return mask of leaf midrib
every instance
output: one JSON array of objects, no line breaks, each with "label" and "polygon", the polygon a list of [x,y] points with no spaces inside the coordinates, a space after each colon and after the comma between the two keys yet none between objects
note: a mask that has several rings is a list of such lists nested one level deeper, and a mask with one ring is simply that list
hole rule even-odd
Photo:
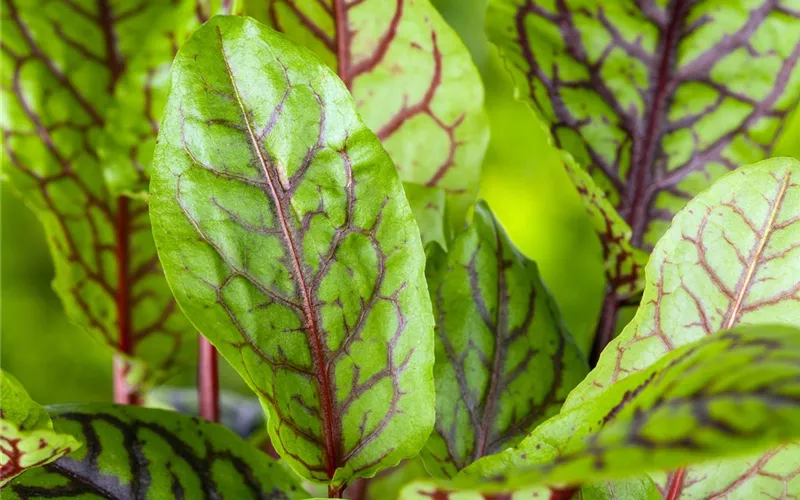
[{"label": "leaf midrib", "polygon": [[338,466],[337,447],[337,440],[333,403],[329,378],[327,372],[324,351],[320,339],[319,330],[315,316],[309,291],[288,222],[281,200],[278,194],[267,163],[263,155],[251,122],[237,86],[225,49],[221,29],[216,26],[222,58],[238,105],[247,128],[248,134],[254,150],[257,156],[274,201],[286,245],[294,268],[294,272],[303,300],[303,310],[309,335],[311,339],[311,345],[314,362],[317,367],[317,380],[320,387],[320,396],[323,413],[323,424],[325,439],[326,464],[328,476],[332,479]]}]

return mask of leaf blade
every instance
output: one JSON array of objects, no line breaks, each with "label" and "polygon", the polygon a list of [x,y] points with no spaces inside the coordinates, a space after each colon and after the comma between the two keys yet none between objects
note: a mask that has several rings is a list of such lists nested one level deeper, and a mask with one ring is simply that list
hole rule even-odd
[{"label": "leaf blade", "polygon": [[218,16],[205,25],[184,45],[174,64],[172,90],[160,138],[151,197],[155,234],[166,273],[181,306],[259,396],[269,416],[270,436],[277,450],[302,476],[338,487],[355,477],[369,476],[418,452],[432,425],[432,318],[424,277],[424,252],[398,177],[378,142],[357,116],[351,98],[336,77],[307,52],[252,20]]}]

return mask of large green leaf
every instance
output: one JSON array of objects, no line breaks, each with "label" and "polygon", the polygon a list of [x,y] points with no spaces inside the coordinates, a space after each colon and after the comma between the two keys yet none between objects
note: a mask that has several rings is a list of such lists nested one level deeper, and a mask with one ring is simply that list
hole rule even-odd
[{"label": "large green leaf", "polygon": [[2,499],[59,498],[105,499],[154,498],[196,499],[203,498],[234,499],[302,499],[307,496],[294,476],[286,471],[274,460],[251,447],[223,426],[165,410],[109,405],[70,405],[51,408],[54,424],[57,431],[70,434],[84,445],[80,449],[50,464],[29,472],[15,480],[2,492]]},{"label": "large green leaf", "polygon": [[4,371],[0,371],[0,488],[4,487],[10,480],[29,469],[45,465],[78,448],[82,445],[70,435],[56,431],[46,411],[34,401],[16,379]]},{"label": "large green leaf", "polygon": [[588,370],[586,364],[563,324],[555,304],[542,282],[536,265],[517,250],[485,203],[477,204],[472,225],[453,240],[448,254],[430,258],[428,264],[428,280],[436,321],[436,427],[423,453],[427,469],[438,476],[451,476],[479,458],[502,450],[517,443],[537,425],[557,412],[570,390],[581,381]]},{"label": "large green leaf", "polygon": [[[130,372],[130,383],[161,378],[174,372],[191,354],[194,332],[177,309],[158,265],[145,202],[116,196],[114,186],[103,183],[104,171],[111,179],[116,167],[121,171],[146,160],[126,151],[123,165],[108,151],[117,131],[113,110],[120,105],[114,99],[125,99],[129,106],[124,117],[131,126],[149,127],[158,120],[158,100],[146,80],[136,88],[126,68],[140,68],[138,57],[153,50],[168,37],[165,30],[183,14],[194,20],[195,1],[169,2],[112,1],[80,2],[25,0],[2,0],[2,83],[3,175],[43,222],[56,270],[54,285],[71,320],[110,346],[128,351],[130,342],[137,357],[148,360],[154,373]],[[153,148],[153,132],[136,137],[137,148]],[[162,73],[172,57],[171,50],[159,62]],[[133,110],[137,102],[147,104],[142,111]]]},{"label": "large green leaf", "polygon": [[665,231],[672,217],[685,203],[730,169],[766,158],[800,94],[800,12],[794,2],[777,0],[622,1],[584,0],[491,0],[486,26],[490,39],[500,48],[520,94],[551,129],[558,146],[568,150],[589,172],[631,228],[630,243],[639,248],[650,248]]},{"label": "large green leaf", "polygon": [[198,30],[180,51],[173,66],[172,87],[160,133],[151,192],[152,216],[161,259],[177,300],[201,332],[208,337],[260,397],[269,417],[269,432],[276,449],[303,477],[331,483],[334,490],[356,477],[366,477],[419,452],[433,426],[433,321],[424,274],[424,255],[417,228],[391,161],[355,110],[354,102],[337,76],[309,52],[252,19],[218,16]]},{"label": "large green leaf", "polygon": [[[677,215],[672,226],[656,247],[647,268],[647,283],[639,311],[620,336],[605,349],[597,366],[570,395],[564,410],[580,409],[586,401],[605,397],[609,386],[631,375],[636,375],[674,349],[717,331],[741,324],[783,323],[800,327],[800,162],[789,159],[773,159],[740,169],[723,178],[699,196]],[[691,468],[681,477],[697,496],[746,485],[754,491],[761,487],[768,491],[780,492],[783,483],[774,479],[798,469],[798,446],[787,446],[778,452],[747,460],[727,462],[724,472],[716,472],[719,464]],[[750,471],[751,482],[738,481],[729,471]]]},{"label": "large green leaf", "polygon": [[780,444],[800,436],[800,329],[781,325],[746,325],[718,333],[672,351],[650,367],[615,383],[603,392],[545,422],[517,447],[480,460],[464,472],[465,476],[500,479],[504,488],[520,488],[535,484],[575,484],[610,478],[619,478],[732,456],[739,456]]},{"label": "large green leaf", "polygon": [[[359,112],[367,124],[378,136],[394,161],[404,182],[444,188],[450,195],[455,220],[463,225],[464,211],[477,195],[481,166],[489,138],[488,119],[483,106],[484,94],[480,76],[465,46],[428,0],[248,0],[247,5],[253,13],[304,46],[309,47],[337,72],[355,98]],[[428,228],[421,225],[423,235]]]}]

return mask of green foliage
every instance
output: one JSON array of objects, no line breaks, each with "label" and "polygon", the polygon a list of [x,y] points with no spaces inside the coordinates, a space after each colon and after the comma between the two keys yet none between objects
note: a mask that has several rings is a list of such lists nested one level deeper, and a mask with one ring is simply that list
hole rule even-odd
[{"label": "green foliage", "polygon": [[[185,37],[186,30],[197,23],[194,1],[138,3],[128,1],[100,2],[87,8],[79,3],[55,1],[3,0],[2,92],[5,109],[1,119],[4,132],[3,175],[34,211],[44,226],[56,271],[54,285],[71,320],[108,345],[128,352],[130,342],[137,357],[146,360],[151,366],[131,365],[128,375],[130,385],[160,381],[191,360],[191,352],[184,348],[196,335],[178,310],[162,276],[151,235],[146,202],[118,196],[126,171],[138,171],[139,190],[147,180],[143,167],[153,146],[163,84],[153,80],[168,69],[176,45]],[[139,129],[134,138],[123,133],[123,129]]]},{"label": "green foliage", "polygon": [[46,411],[30,398],[28,394],[15,378],[4,371],[0,371],[0,426],[0,489],[12,479],[30,469],[45,465],[78,448],[82,445],[70,435],[53,429],[53,425]]},{"label": "green foliage", "polygon": [[303,477],[331,483],[334,489],[358,477],[366,477],[419,452],[433,425],[433,323],[424,276],[424,255],[418,232],[391,161],[356,113],[354,103],[341,82],[309,52],[254,21],[233,17],[217,17],[199,29],[180,51],[173,66],[172,87],[159,139],[151,194],[152,214],[159,254],[176,297],[190,318],[255,390],[269,415],[268,424],[274,446]]},{"label": "green foliage", "polygon": [[64,498],[78,496],[88,499],[115,498],[146,498],[295,499],[302,499],[306,497],[298,481],[271,459],[252,448],[225,427],[164,410],[108,405],[65,405],[51,408],[55,430],[72,435],[83,444],[81,448],[50,464],[31,471],[12,481],[2,494],[3,500],[49,497]]},{"label": "green foliage", "polygon": [[[766,158],[800,94],[800,72],[796,69],[800,51],[800,12],[782,3],[765,1],[633,2],[513,0],[491,0],[486,30],[504,57],[519,92],[550,128],[558,146],[570,152],[588,171],[631,228],[630,243],[639,248],[650,248],[665,231],[673,215],[689,200],[730,169]],[[607,226],[592,213],[605,247],[619,242],[602,237]],[[611,284],[625,276],[609,275]],[[607,249],[608,256],[623,250]]]},{"label": "green foliage", "polygon": [[536,265],[518,252],[485,203],[478,203],[471,227],[455,237],[446,256],[440,253],[428,259],[428,280],[436,321],[436,419],[435,430],[423,453],[427,469],[438,476],[451,476],[479,458],[496,453],[517,443],[537,425],[557,412],[569,392],[587,373],[585,361],[563,325],[558,310],[541,281]]},{"label": "green foliage", "polygon": [[749,325],[718,333],[672,351],[650,367],[620,380],[598,395],[564,411],[538,428],[517,447],[477,462],[464,473],[485,477],[508,476],[506,485],[513,487],[534,484],[574,484],[595,479],[620,478],[651,471],[664,470],[729,455],[742,455],[800,437],[800,411],[797,381],[800,368],[800,329],[775,325]]},{"label": "green foliage", "polygon": [[[427,0],[368,0],[360,2],[304,0],[248,0],[248,12],[312,50],[334,69],[353,95],[360,113],[366,123],[377,135],[395,163],[404,182],[445,189],[452,204],[452,216],[456,224],[463,225],[464,214],[477,195],[482,161],[489,137],[488,120],[483,107],[484,93],[479,74],[461,40]],[[419,224],[424,236],[429,227]],[[416,213],[423,209],[412,204]]]}]

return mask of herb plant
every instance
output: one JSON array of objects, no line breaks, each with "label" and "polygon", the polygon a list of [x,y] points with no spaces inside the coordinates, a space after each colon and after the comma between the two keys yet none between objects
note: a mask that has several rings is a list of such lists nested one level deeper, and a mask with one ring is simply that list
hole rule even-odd
[{"label": "herb plant", "polygon": [[[37,405],[13,375],[0,372],[0,497],[5,498],[466,498],[718,499],[793,498],[800,490],[800,161],[768,157],[800,96],[800,6],[788,1],[489,0],[485,31],[504,61],[522,106],[530,105],[580,196],[601,242],[607,287],[592,349],[585,353],[573,338],[535,263],[518,250],[487,202],[479,200],[479,180],[490,133],[481,77],[461,39],[427,0],[68,0],[2,0],[3,179],[24,199],[44,225],[56,271],[54,286],[70,319],[115,351],[115,404]],[[198,369],[197,419],[156,402],[169,378],[193,365]],[[257,403],[234,396],[220,409],[216,352],[241,376]],[[264,419],[255,425],[230,416],[256,404],[263,408]]]}]

